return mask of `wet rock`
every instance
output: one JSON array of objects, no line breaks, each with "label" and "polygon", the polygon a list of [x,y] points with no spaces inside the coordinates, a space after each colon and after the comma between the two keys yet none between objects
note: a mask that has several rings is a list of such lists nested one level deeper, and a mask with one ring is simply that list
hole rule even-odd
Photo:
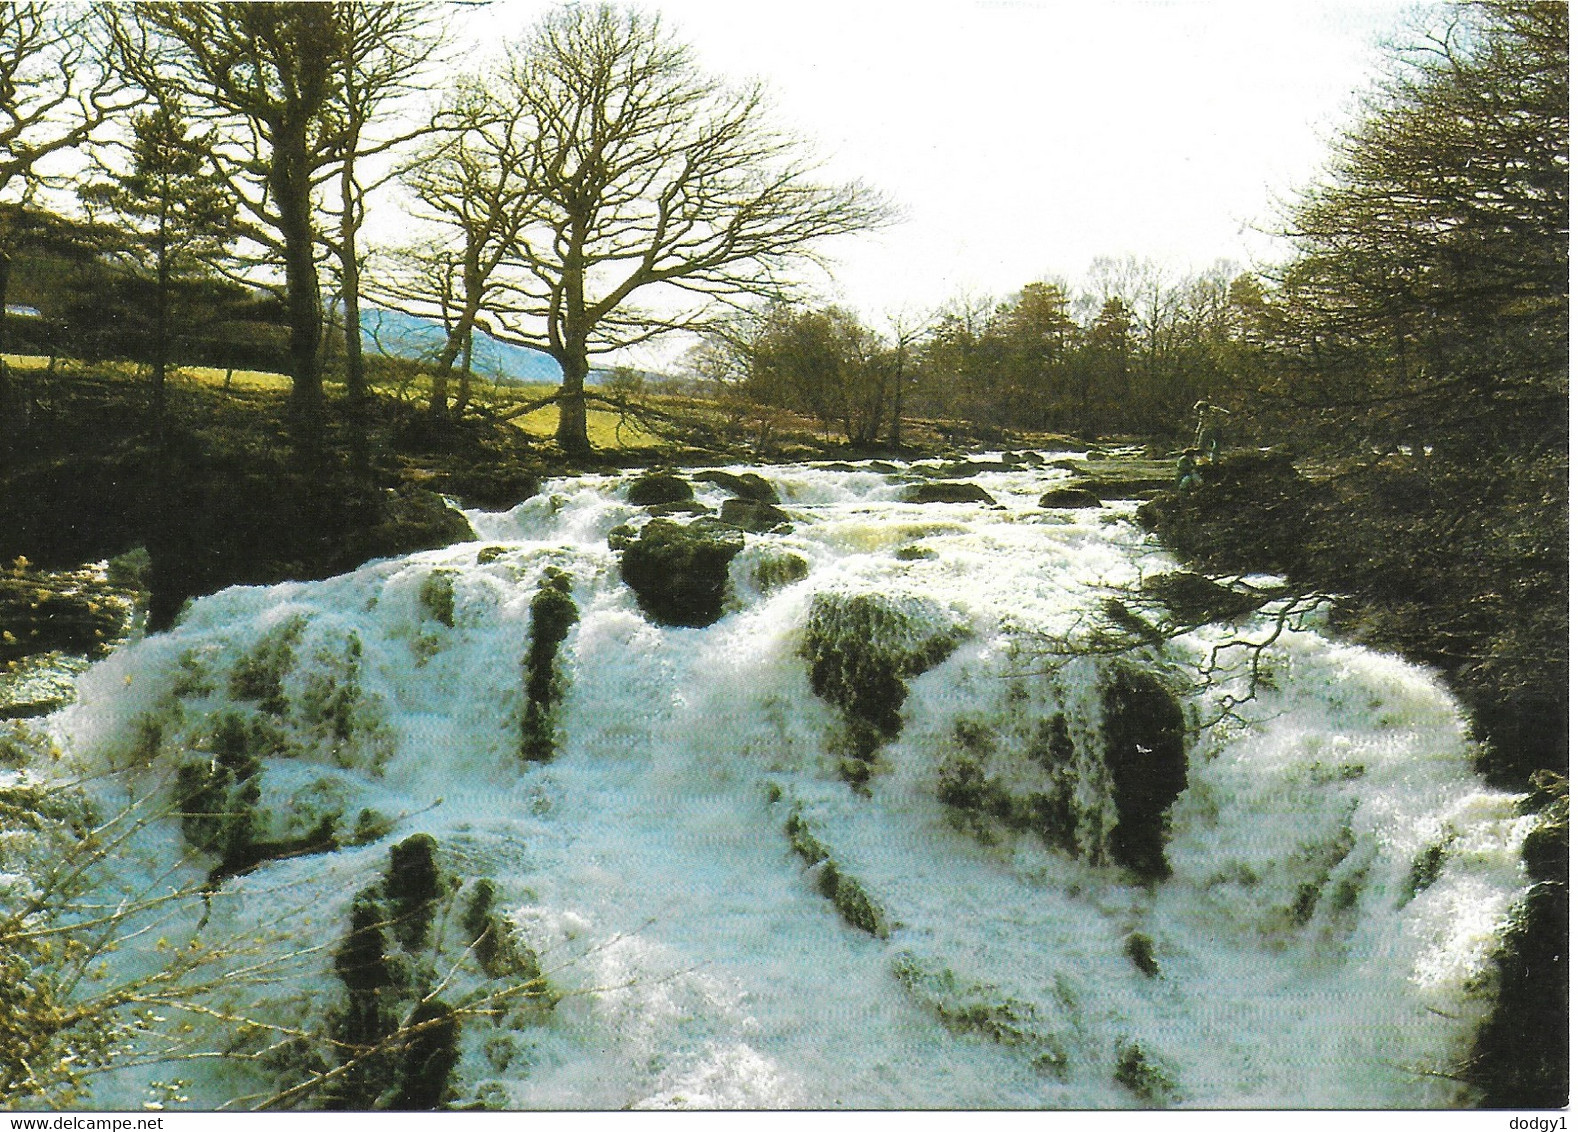
[{"label": "wet rock", "polygon": [[404,1047],[400,1073],[401,1083],[400,1092],[388,1107],[397,1111],[432,1111],[442,1107],[453,1097],[449,1079],[459,1058],[460,1023],[451,1008],[440,999],[430,998],[419,1002],[406,1024],[411,1035]]},{"label": "wet rock", "polygon": [[1103,506],[1101,498],[1091,490],[1080,488],[1057,488],[1046,492],[1040,499],[1038,505],[1043,508],[1075,509],[1080,508],[1099,508]]},{"label": "wet rock", "polygon": [[719,519],[723,523],[756,533],[763,533],[791,521],[788,515],[779,508],[771,504],[751,499],[736,498],[724,501],[720,509]]},{"label": "wet rock", "polygon": [[1189,624],[1231,620],[1257,608],[1275,595],[1271,593],[1254,593],[1223,586],[1200,574],[1187,571],[1179,571],[1148,577],[1141,583],[1140,592],[1163,603],[1179,622]]},{"label": "wet rock", "polygon": [[631,504],[646,507],[667,504],[689,502],[694,499],[694,491],[687,481],[671,473],[655,472],[638,477],[627,489],[626,498]]},{"label": "wet rock", "polygon": [[578,609],[570,595],[571,578],[561,570],[548,567],[530,607],[527,651],[523,661],[526,702],[522,723],[521,754],[528,761],[548,761],[555,753],[556,709],[564,695],[564,680],[557,658],[560,647],[579,617]]},{"label": "wet rock", "polygon": [[805,578],[809,573],[809,562],[801,555],[790,552],[764,554],[751,569],[751,581],[763,592],[779,588]]},{"label": "wet rock", "polygon": [[965,460],[946,465],[941,469],[941,473],[945,478],[968,477],[985,472],[1001,472],[1015,470],[1016,464],[1004,460]]},{"label": "wet rock", "polygon": [[1539,814],[1539,822],[1524,840],[1523,857],[1533,884],[1502,933],[1492,959],[1497,973],[1494,1011],[1478,1032],[1465,1075],[1469,1083],[1482,1091],[1485,1108],[1559,1108],[1568,1104],[1570,1037],[1568,1026],[1570,930],[1568,779],[1551,771],[1539,771],[1531,779],[1532,792],[1523,808]]},{"label": "wet rock", "polygon": [[881,744],[897,735],[901,727],[900,710],[907,696],[906,680],[940,663],[961,643],[966,631],[938,606],[915,599],[904,602],[883,595],[868,593],[843,594],[823,593],[814,597],[801,654],[809,661],[812,691],[844,712],[853,754],[859,759],[867,759]]},{"label": "wet rock", "polygon": [[57,652],[25,657],[0,665],[0,720],[16,720],[45,716],[66,706],[76,700],[76,678],[89,666],[86,660]]},{"label": "wet rock", "polygon": [[635,593],[642,610],[655,622],[668,625],[698,627],[712,624],[721,616],[727,588],[729,562],[744,548],[743,534],[733,528],[719,527],[702,519],[685,527],[665,519],[654,519],[644,527],[639,538],[627,545],[621,553],[620,576]]},{"label": "wet rock", "polygon": [[873,460],[868,463],[867,468],[869,471],[887,474],[897,474],[900,470],[898,466],[887,461]]},{"label": "wet rock", "polygon": [[712,510],[698,501],[688,500],[653,505],[647,508],[648,512],[655,516],[685,515],[696,516],[710,515]]},{"label": "wet rock", "polygon": [[465,516],[453,508],[437,493],[420,488],[406,487],[386,492],[376,521],[364,529],[353,531],[347,539],[346,561],[354,565],[376,558],[390,557],[445,547],[458,542],[473,541],[476,535]]},{"label": "wet rock", "polygon": [[995,504],[996,500],[978,484],[943,481],[916,485],[909,488],[903,494],[903,501],[910,503],[976,503]]},{"label": "wet rock", "polygon": [[768,504],[777,504],[780,500],[777,492],[773,485],[760,475],[753,472],[738,474],[717,470],[708,470],[693,474],[695,481],[715,484],[733,493],[736,497]]},{"label": "wet rock", "polygon": [[1103,692],[1105,758],[1112,781],[1118,823],[1109,835],[1107,847],[1112,859],[1148,879],[1161,879],[1170,874],[1164,853],[1167,831],[1167,810],[1188,783],[1182,710],[1167,689],[1152,674],[1122,666],[1112,673]]}]

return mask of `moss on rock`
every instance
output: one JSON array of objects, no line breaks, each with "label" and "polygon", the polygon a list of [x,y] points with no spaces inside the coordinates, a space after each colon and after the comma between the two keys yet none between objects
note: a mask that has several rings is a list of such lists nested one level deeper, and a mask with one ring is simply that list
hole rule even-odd
[{"label": "moss on rock", "polygon": [[569,574],[550,566],[544,574],[530,608],[527,651],[524,660],[526,704],[522,722],[522,757],[532,761],[548,761],[555,752],[556,709],[564,695],[564,679],[557,661],[559,650],[571,628],[579,619],[579,611],[570,595],[571,581]]},{"label": "moss on rock", "polygon": [[714,623],[722,614],[731,560],[744,548],[743,536],[739,531],[702,520],[684,526],[668,520],[654,519],[643,528],[640,537],[622,550],[620,562],[621,577],[634,592],[644,613],[658,624],[701,627]]},{"label": "moss on rock", "polygon": [[1154,675],[1128,667],[1118,667],[1111,673],[1103,693],[1105,759],[1111,778],[1118,820],[1108,837],[1107,847],[1112,859],[1148,879],[1164,879],[1170,871],[1164,856],[1168,809],[1187,784],[1183,712],[1175,699]]},{"label": "moss on rock", "polygon": [[902,501],[909,503],[976,503],[995,504],[996,500],[978,484],[964,482],[940,481],[914,485],[904,491]]},{"label": "moss on rock", "polygon": [[962,642],[967,630],[934,603],[920,599],[901,600],[873,593],[825,593],[814,596],[801,652],[809,663],[812,691],[844,712],[852,754],[867,760],[881,744],[895,737],[901,729],[900,711],[907,696],[906,680],[940,663]]},{"label": "moss on rock", "polygon": [[631,483],[625,496],[631,504],[646,507],[678,503],[687,503],[694,500],[694,491],[690,484],[678,476],[664,472],[654,472],[639,477]]}]

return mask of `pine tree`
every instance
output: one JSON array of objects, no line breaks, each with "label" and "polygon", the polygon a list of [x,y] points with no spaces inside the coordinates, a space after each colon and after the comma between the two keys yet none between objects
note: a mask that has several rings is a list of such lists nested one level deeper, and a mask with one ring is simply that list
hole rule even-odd
[{"label": "pine tree", "polygon": [[125,251],[133,269],[154,283],[154,308],[143,354],[152,366],[151,419],[156,433],[162,437],[165,415],[165,384],[172,351],[172,328],[176,280],[204,272],[205,266],[222,257],[237,235],[234,223],[236,206],[223,181],[208,170],[203,154],[212,144],[212,135],[194,133],[179,102],[166,100],[153,110],[133,116],[130,169],[110,173],[107,180],[85,186],[79,193],[88,207],[110,211],[129,236]]}]

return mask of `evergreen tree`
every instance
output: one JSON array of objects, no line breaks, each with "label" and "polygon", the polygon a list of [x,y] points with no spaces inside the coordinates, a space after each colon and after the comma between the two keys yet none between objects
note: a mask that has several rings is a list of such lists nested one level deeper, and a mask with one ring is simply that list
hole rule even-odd
[{"label": "evergreen tree", "polygon": [[236,207],[223,180],[208,169],[205,155],[214,143],[212,133],[194,134],[179,102],[168,99],[152,110],[133,116],[129,168],[79,190],[89,209],[108,209],[128,235],[126,250],[134,268],[154,283],[154,308],[144,350],[136,350],[152,365],[151,416],[156,433],[163,436],[166,373],[171,359],[175,285],[179,278],[201,274],[205,265],[221,257],[238,235],[234,226]]}]

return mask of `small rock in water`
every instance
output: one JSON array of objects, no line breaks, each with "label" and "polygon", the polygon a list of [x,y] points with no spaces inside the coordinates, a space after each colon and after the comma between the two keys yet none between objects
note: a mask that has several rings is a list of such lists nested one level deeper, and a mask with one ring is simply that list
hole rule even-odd
[{"label": "small rock in water", "polygon": [[977,484],[945,481],[916,485],[905,491],[903,498],[905,503],[977,503],[995,504],[997,500]]},{"label": "small rock in water", "polygon": [[1081,488],[1057,488],[1047,492],[1039,499],[1039,507],[1046,508],[1072,509],[1077,508],[1099,508],[1104,507],[1101,498],[1091,491]]}]

